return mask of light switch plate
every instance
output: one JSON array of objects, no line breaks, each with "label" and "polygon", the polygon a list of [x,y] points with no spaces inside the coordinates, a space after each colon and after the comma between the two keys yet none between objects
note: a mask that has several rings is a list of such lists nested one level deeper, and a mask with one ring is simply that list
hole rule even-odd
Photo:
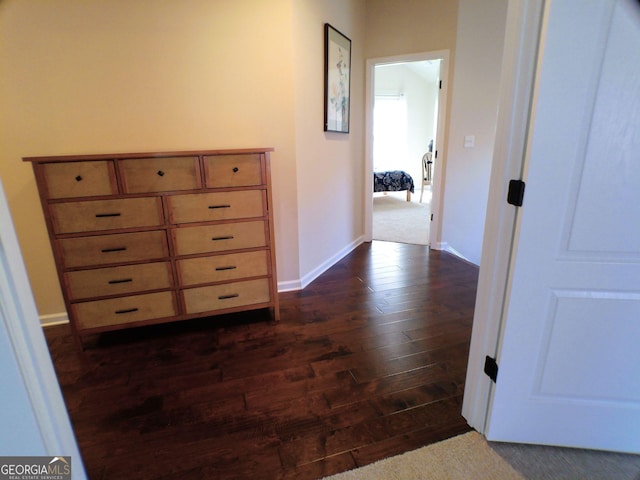
[{"label": "light switch plate", "polygon": [[475,136],[473,135],[466,135],[464,138],[464,147],[467,148],[471,148],[475,146]]}]

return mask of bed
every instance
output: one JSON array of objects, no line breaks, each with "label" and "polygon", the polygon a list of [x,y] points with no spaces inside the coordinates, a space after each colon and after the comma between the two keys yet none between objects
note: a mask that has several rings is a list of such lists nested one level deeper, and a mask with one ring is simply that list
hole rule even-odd
[{"label": "bed", "polygon": [[411,201],[411,195],[414,191],[414,182],[412,177],[404,171],[398,170],[392,171],[374,172],[374,192],[407,191],[407,202]]}]

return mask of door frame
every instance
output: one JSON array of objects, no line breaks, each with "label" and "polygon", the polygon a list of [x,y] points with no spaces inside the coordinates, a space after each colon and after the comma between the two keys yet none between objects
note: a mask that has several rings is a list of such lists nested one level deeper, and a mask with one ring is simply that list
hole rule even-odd
[{"label": "door frame", "polygon": [[494,384],[483,370],[486,355],[495,358],[499,349],[506,303],[509,295],[510,275],[512,267],[513,241],[517,233],[518,208],[506,203],[509,179],[522,179],[525,161],[528,151],[528,139],[539,49],[544,40],[541,36],[545,0],[509,0],[508,6],[502,69],[498,117],[481,260],[472,334],[463,402],[462,415],[473,428],[485,434]]},{"label": "door frame", "polygon": [[[52,362],[41,325],[18,241],[2,184],[0,180],[0,323],[7,332],[10,348],[7,355],[15,358],[15,371],[22,384],[12,383],[8,385],[11,392],[25,391],[33,417],[20,420],[25,426],[25,430],[15,445],[16,451],[25,449],[24,441],[28,438],[33,442],[41,441],[41,445],[34,443],[32,456],[43,452],[50,456],[58,455],[71,456],[73,463],[73,479],[86,480],[83,464]],[[8,402],[22,400],[18,393],[11,393]],[[14,366],[8,365],[9,372]]]},{"label": "door frame", "polygon": [[442,83],[438,99],[438,115],[435,144],[438,151],[438,161],[434,163],[434,168],[432,178],[432,195],[431,212],[433,216],[429,231],[429,244],[431,248],[438,249],[440,244],[442,220],[440,215],[444,191],[442,187],[446,162],[445,145],[446,117],[448,98],[449,49],[435,51],[367,59],[366,63],[365,110],[365,150],[364,215],[364,241],[368,242],[372,241],[373,220],[373,112],[375,100],[375,66],[380,65],[435,60],[440,60],[440,79]]}]

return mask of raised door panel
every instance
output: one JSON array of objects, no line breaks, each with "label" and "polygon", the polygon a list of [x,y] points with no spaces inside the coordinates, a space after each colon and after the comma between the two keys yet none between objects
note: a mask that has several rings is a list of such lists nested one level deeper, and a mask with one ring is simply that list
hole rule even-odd
[{"label": "raised door panel", "polygon": [[118,193],[112,161],[79,161],[77,162],[45,163],[40,166],[47,192],[46,196],[51,199],[80,197],[113,195]]},{"label": "raised door panel", "polygon": [[64,266],[68,268],[111,264],[140,261],[161,259],[168,256],[168,249],[165,231],[157,231],[85,237],[70,238],[58,240],[62,254]]},{"label": "raised door panel", "polygon": [[249,190],[243,191],[175,195],[168,197],[170,221],[175,224],[201,222],[260,217],[264,216],[264,194],[262,190]]},{"label": "raised door panel", "polygon": [[176,312],[173,292],[160,292],[158,293],[146,294],[73,304],[72,308],[76,320],[81,328],[96,328],[175,316]]},{"label": "raised door panel", "polygon": [[266,250],[259,251],[185,259],[177,261],[177,267],[181,284],[185,286],[225,281],[236,279],[263,276],[268,275],[268,259]]},{"label": "raised door panel", "polygon": [[253,186],[260,185],[264,183],[262,172],[262,167],[260,158],[260,154],[240,154],[236,155],[205,156],[205,183],[207,188],[235,187],[244,186]]},{"label": "raised door panel", "polygon": [[231,283],[220,285],[187,289],[183,291],[184,300],[187,314],[192,314],[237,307],[255,305],[270,302],[269,282],[268,279],[259,279],[250,281]]},{"label": "raised door panel", "polygon": [[132,159],[123,160],[119,162],[125,193],[146,193],[168,191],[193,190],[197,189],[201,186],[198,157],[166,157],[164,158]]},{"label": "raised door panel", "polygon": [[164,223],[162,208],[160,199],[155,197],[140,198],[71,202],[53,204],[49,207],[52,218],[54,231],[58,234],[106,230],[139,227],[158,226]]},{"label": "raised door panel", "polygon": [[64,275],[69,295],[72,300],[79,300],[102,296],[121,295],[152,290],[170,288],[173,283],[170,264],[166,262],[132,265],[68,272]]},{"label": "raised door panel", "polygon": [[266,225],[264,221],[255,221],[213,225],[179,228],[173,229],[174,242],[177,256],[241,249],[263,247],[267,245]]}]

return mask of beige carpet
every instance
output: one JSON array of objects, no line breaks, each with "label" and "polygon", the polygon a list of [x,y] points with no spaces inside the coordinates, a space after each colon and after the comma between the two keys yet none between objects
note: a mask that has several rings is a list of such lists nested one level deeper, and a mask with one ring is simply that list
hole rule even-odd
[{"label": "beige carpet", "polygon": [[406,202],[406,192],[392,192],[387,195],[376,194],[373,199],[373,218],[372,239],[377,240],[424,245],[428,245],[429,240],[430,212],[430,194],[425,196],[423,203],[418,203],[419,193],[414,194],[411,202]]},{"label": "beige carpet", "polygon": [[503,480],[521,480],[525,478],[518,473],[504,460],[492,450],[482,435],[474,431],[394,457],[377,462],[358,469],[325,478],[333,480],[486,480],[498,479]]},{"label": "beige carpet", "polygon": [[571,448],[492,442],[487,442],[483,436],[474,431],[357,469],[328,477],[324,480],[508,480],[513,479],[524,480],[640,480],[640,455]]}]

